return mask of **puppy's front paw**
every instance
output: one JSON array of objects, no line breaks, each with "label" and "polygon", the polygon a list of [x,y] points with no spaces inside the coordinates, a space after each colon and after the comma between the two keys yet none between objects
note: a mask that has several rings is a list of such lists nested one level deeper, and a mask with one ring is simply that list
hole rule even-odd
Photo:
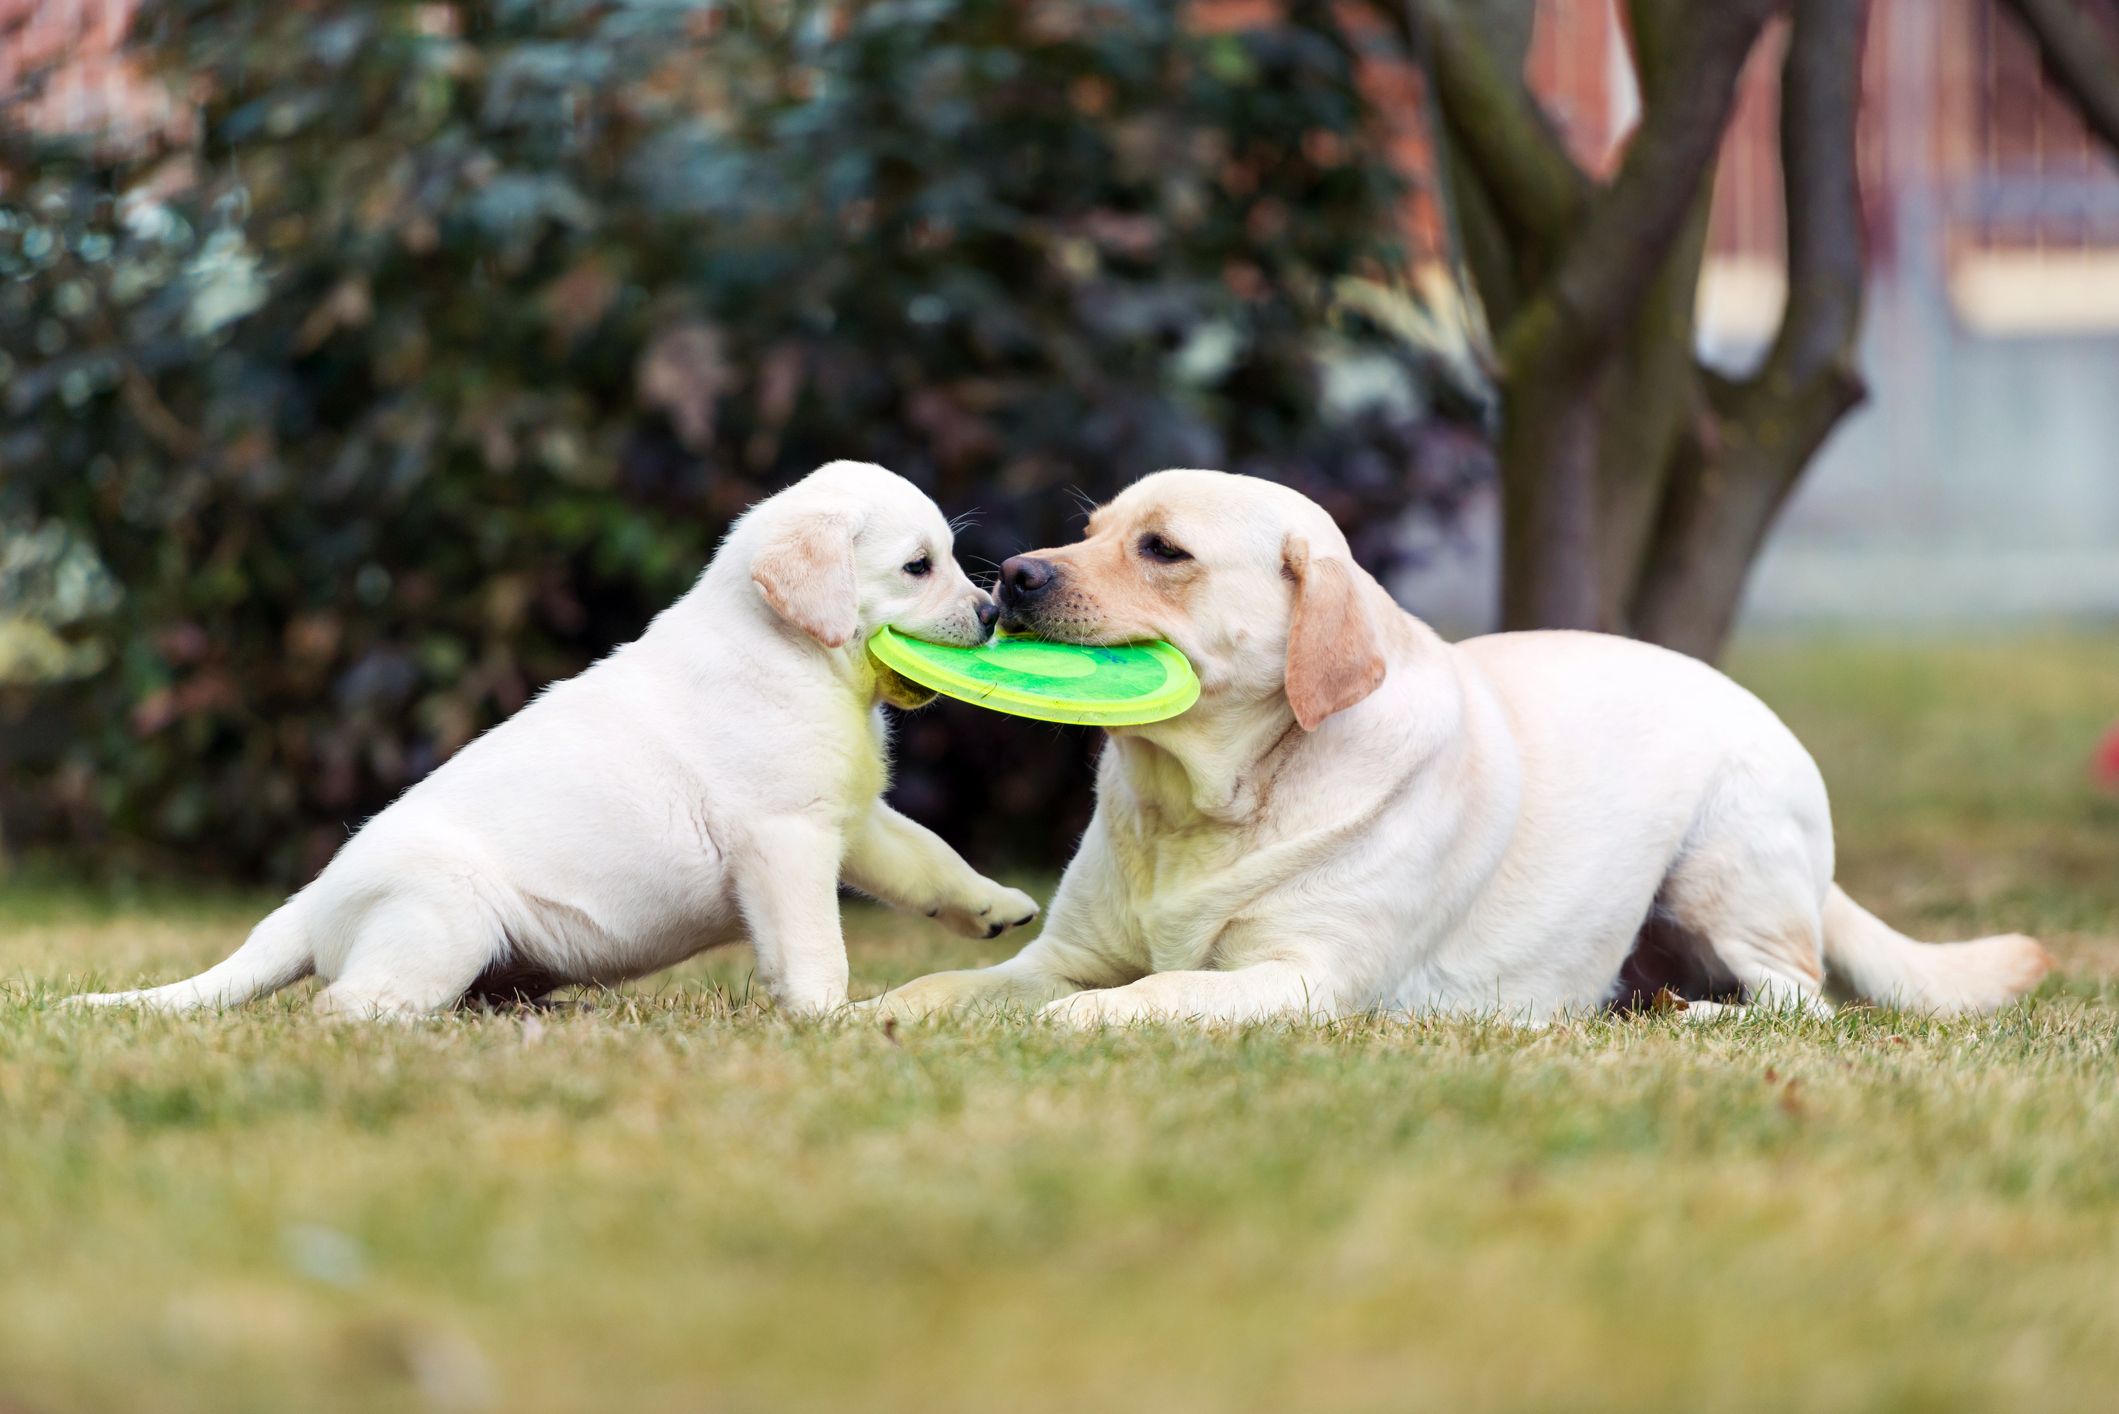
[{"label": "puppy's front paw", "polygon": [[940,907],[931,914],[953,931],[968,937],[990,939],[1033,921],[1039,912],[1039,905],[1029,894],[988,880],[980,880],[981,887],[969,897]]}]

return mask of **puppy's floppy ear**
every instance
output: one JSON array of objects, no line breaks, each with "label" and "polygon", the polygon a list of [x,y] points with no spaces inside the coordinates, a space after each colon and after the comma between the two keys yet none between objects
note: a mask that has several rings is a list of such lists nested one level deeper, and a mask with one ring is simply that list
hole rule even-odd
[{"label": "puppy's floppy ear", "polygon": [[1283,544],[1283,574],[1295,585],[1285,667],[1286,695],[1303,730],[1315,730],[1325,719],[1362,701],[1384,680],[1386,669],[1380,637],[1362,601],[1357,581],[1348,563],[1337,557],[1312,558],[1307,540],[1292,534]]},{"label": "puppy's floppy ear", "polygon": [[857,627],[858,599],[855,581],[852,527],[843,517],[825,514],[804,517],[778,529],[753,556],[750,575],[767,603],[783,618],[827,647],[840,648],[852,639]]}]

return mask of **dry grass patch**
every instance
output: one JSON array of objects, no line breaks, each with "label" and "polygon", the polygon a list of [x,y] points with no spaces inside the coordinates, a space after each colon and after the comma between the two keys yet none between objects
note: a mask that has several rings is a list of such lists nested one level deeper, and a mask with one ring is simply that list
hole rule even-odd
[{"label": "dry grass patch", "polygon": [[[1666,1017],[1591,1020],[1536,1033],[1464,1022],[1070,1036],[1003,1020],[901,1031],[787,1023],[750,1001],[740,954],[537,1016],[467,1014],[407,1027],[316,1026],[292,997],[202,1019],[60,1013],[51,998],[84,979],[168,978],[224,954],[270,900],[158,889],[122,899],[67,885],[16,883],[0,905],[0,1209],[0,1407],[41,1410],[944,1408],[1371,1409],[2100,1409],[2119,1385],[2119,922],[2118,811],[2085,785],[2079,756],[2119,702],[2119,655],[2108,641],[1983,648],[1756,647],[1738,665],[1816,746],[1836,793],[1849,884],[1900,923],[1936,936],[2022,927],[2057,938],[2067,971],[2029,1005],[1988,1020],[1943,1025],[1878,1012],[1688,1028]],[[852,912],[856,976],[875,984],[992,953],[861,907]]]}]

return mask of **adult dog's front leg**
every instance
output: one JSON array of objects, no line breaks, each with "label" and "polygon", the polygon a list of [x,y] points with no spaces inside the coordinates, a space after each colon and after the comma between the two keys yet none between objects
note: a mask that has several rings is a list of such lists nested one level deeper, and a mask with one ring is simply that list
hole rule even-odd
[{"label": "adult dog's front leg", "polygon": [[1040,1009],[1039,1016],[1081,1029],[1146,1021],[1226,1022],[1239,1023],[1274,1019],[1325,1019],[1337,1014],[1329,987],[1295,962],[1271,961],[1225,971],[1177,971],[1153,974],[1124,986],[1078,993],[1052,1002]]},{"label": "adult dog's front leg", "polygon": [[735,863],[736,893],[756,955],[760,977],[769,995],[784,1009],[801,1012],[826,1012],[847,1002],[848,970],[836,886],[841,844],[835,832],[806,820],[769,821],[753,828],[744,852]]},{"label": "adult dog's front leg", "polygon": [[847,884],[884,902],[935,917],[952,930],[969,937],[990,938],[1034,920],[1039,908],[1032,896],[979,875],[943,839],[878,800],[848,844],[841,876]]},{"label": "adult dog's front leg", "polygon": [[1040,953],[1038,941],[1031,943],[1022,954],[991,967],[943,972],[921,977],[857,1006],[885,1017],[915,1020],[955,1011],[1017,1007],[1032,1011],[1075,990],[1081,984],[1052,967],[1050,953]]}]

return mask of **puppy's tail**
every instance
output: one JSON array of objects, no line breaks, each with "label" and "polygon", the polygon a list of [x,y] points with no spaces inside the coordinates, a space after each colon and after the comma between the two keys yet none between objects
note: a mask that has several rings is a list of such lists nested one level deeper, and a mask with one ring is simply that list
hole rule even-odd
[{"label": "puppy's tail", "polygon": [[1836,884],[1831,887],[1822,909],[1825,960],[1837,979],[1859,997],[1895,1008],[1940,1014],[1980,1013],[1994,1010],[2032,991],[2051,967],[2051,958],[2036,940],[2020,933],[1945,944],[1926,944],[1901,935],[1861,907]]},{"label": "puppy's tail", "polygon": [[259,923],[241,946],[227,959],[191,979],[155,988],[113,993],[80,995],[70,999],[70,1004],[86,1006],[139,1006],[175,1012],[233,1006],[278,990],[309,975],[314,970],[314,951],[296,898],[288,901]]}]

